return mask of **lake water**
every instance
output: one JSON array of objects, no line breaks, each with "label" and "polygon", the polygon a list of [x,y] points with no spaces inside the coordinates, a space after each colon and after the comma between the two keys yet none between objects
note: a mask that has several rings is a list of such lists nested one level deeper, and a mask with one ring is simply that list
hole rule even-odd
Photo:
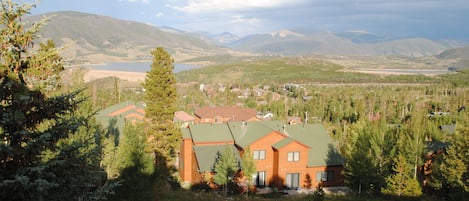
[{"label": "lake water", "polygon": [[[97,65],[86,65],[83,67],[87,68],[91,68],[101,70],[125,71],[130,72],[146,72],[150,70],[150,65],[151,67],[152,62],[111,62],[109,63]],[[174,73],[178,73],[179,72],[196,68],[199,68],[199,66],[192,65],[188,64],[175,63]]]}]

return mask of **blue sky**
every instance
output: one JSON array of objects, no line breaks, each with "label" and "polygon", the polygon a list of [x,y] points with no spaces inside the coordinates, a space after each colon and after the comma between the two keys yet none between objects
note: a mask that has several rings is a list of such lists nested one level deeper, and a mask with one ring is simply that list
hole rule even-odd
[{"label": "blue sky", "polygon": [[[346,31],[364,31],[384,35],[403,37],[424,37],[440,39],[448,39],[469,41],[469,0],[248,0],[93,0],[40,0],[36,8],[32,9],[32,14],[39,14],[57,11],[77,11],[102,15],[145,23],[157,26],[168,26],[187,31],[203,31],[211,33],[231,32],[241,36],[256,33],[267,33],[286,29],[299,28],[323,31],[339,32]],[[24,0],[28,3],[33,0]]]}]

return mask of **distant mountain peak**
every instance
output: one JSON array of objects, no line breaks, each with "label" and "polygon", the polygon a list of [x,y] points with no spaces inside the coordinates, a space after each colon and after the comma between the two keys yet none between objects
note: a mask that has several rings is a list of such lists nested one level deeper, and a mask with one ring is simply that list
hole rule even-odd
[{"label": "distant mountain peak", "polygon": [[295,32],[294,32],[290,30],[284,29],[286,30],[281,30],[277,32],[269,33],[274,37],[278,37],[283,38],[291,36],[299,37],[303,37],[305,35]]},{"label": "distant mountain peak", "polygon": [[373,35],[377,35],[373,33],[366,30],[348,30],[344,32],[348,33],[361,34]]}]

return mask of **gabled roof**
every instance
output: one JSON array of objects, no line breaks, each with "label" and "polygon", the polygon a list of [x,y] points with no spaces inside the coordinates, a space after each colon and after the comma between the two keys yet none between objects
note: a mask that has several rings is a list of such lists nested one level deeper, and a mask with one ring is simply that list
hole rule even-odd
[{"label": "gabled roof", "polygon": [[226,124],[195,124],[197,125],[192,125],[188,128],[184,128],[181,130],[189,129],[194,144],[206,144],[213,143],[230,144],[234,144],[234,140]]},{"label": "gabled roof", "polygon": [[119,135],[123,133],[126,121],[143,121],[145,113],[145,107],[144,103],[140,102],[127,101],[122,103],[113,105],[97,112],[96,119],[102,124],[105,129],[106,127],[109,131],[114,130],[113,132],[118,132]]},{"label": "gabled roof", "polygon": [[176,111],[174,115],[174,120],[172,121],[177,122],[189,122],[194,120],[194,117],[183,111]]},{"label": "gabled roof", "polygon": [[231,107],[213,107],[207,106],[209,107],[204,107],[199,109],[194,112],[194,115],[200,118],[211,118],[220,117],[224,118],[231,119],[231,121],[247,121],[253,119],[257,119],[256,114],[257,113],[255,109],[245,108],[240,108],[235,106]]},{"label": "gabled roof", "polygon": [[145,106],[143,102],[126,101],[118,104],[113,105],[102,110],[98,112],[98,116],[115,116],[124,117],[129,114],[134,113],[139,115],[144,116],[145,112]]},{"label": "gabled roof", "polygon": [[272,147],[278,150],[281,149],[286,146],[292,143],[295,143],[300,145],[306,148],[307,149],[311,148],[307,146],[306,145],[299,142],[289,137],[287,137],[283,139],[272,145]]},{"label": "gabled roof", "polygon": [[223,152],[227,146],[232,149],[232,153],[234,153],[239,163],[240,159],[239,153],[236,148],[235,145],[231,145],[223,144],[221,145],[210,145],[194,146],[194,151],[196,158],[197,163],[199,168],[199,172],[209,172],[213,171],[214,166],[219,154],[223,153]]},{"label": "gabled roof", "polygon": [[233,136],[236,143],[237,144],[242,147],[245,147],[263,137],[275,131],[274,130],[273,128],[265,122],[230,122],[227,124]]},{"label": "gabled roof", "polygon": [[309,167],[330,165],[328,166],[338,165],[342,165],[344,162],[344,160],[340,154],[339,154],[334,145],[331,138],[323,126],[319,124],[300,124],[298,125],[287,125],[286,131],[290,137],[300,142],[305,144],[310,147],[308,165]]}]

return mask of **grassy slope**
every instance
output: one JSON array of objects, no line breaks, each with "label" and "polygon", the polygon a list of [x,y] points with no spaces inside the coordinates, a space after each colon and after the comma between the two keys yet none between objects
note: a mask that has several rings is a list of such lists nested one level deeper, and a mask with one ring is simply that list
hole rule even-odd
[{"label": "grassy slope", "polygon": [[300,83],[390,83],[394,83],[398,82],[403,83],[432,83],[439,80],[432,77],[426,77],[422,75],[403,75],[383,76],[349,72],[344,72],[345,67],[325,61],[311,58],[307,59],[301,58],[283,58],[271,60],[266,60],[246,62],[231,64],[216,65],[182,72],[175,75],[179,83],[190,82],[195,81],[205,83],[233,83],[256,84],[283,83],[291,82]]},{"label": "grassy slope", "polygon": [[[162,31],[153,26],[142,23],[116,19],[109,17],[85,13],[75,12],[57,12],[44,15],[49,17],[49,22],[42,28],[40,33],[43,39],[53,39],[58,46],[66,45],[65,51],[73,58],[86,58],[87,56],[100,54],[108,56],[120,57],[124,59],[128,57],[134,60],[139,59],[149,59],[150,53],[149,51],[159,46],[163,46],[172,54],[178,56],[174,58],[187,58],[217,54],[226,52],[226,48],[219,47],[197,38],[182,34],[174,34]],[[45,16],[41,15],[39,16],[31,16],[26,20],[37,21]]]}]

